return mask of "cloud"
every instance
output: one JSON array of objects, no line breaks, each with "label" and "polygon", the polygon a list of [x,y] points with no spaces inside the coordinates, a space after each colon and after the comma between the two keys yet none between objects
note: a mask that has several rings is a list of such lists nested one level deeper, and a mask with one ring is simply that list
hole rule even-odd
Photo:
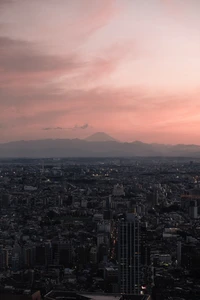
[{"label": "cloud", "polygon": [[[84,134],[84,130],[90,131],[91,126],[99,131],[119,132],[122,136],[127,134],[131,136],[138,132],[148,132],[149,136],[163,128],[169,128],[172,132],[176,126],[176,119],[186,129],[186,124],[195,119],[195,111],[200,110],[195,105],[199,102],[198,95],[184,95],[187,86],[182,85],[180,92],[175,95],[159,92],[156,87],[163,84],[169,87],[167,83],[173,81],[171,69],[176,73],[179,59],[179,53],[188,54],[184,49],[189,47],[192,42],[188,44],[173,33],[177,29],[170,30],[174,22],[170,22],[165,12],[162,17],[159,11],[155,10],[156,22],[161,22],[159,27],[150,23],[154,15],[149,5],[147,12],[142,5],[143,12],[151,18],[145,18],[141,23],[137,15],[131,19],[128,9],[133,8],[132,4],[121,4],[127,11],[109,27],[103,28],[115,17],[119,1],[110,0],[1,0],[0,17],[0,34],[5,33],[0,38],[0,119],[5,129],[1,133],[5,132],[7,139],[52,136],[80,136]],[[198,74],[198,60],[196,66],[186,73],[188,86]],[[159,5],[166,11],[166,7],[175,12],[178,1],[162,0],[165,6]],[[156,47],[155,56],[143,58],[143,45],[149,53],[152,44]],[[159,60],[163,48],[169,50],[169,60]],[[147,89],[145,85],[153,84],[154,92]],[[167,49],[163,40],[163,35],[170,44]],[[177,76],[172,88],[182,80]],[[164,64],[169,62],[169,69],[166,73]],[[126,41],[120,39],[125,35],[131,39]],[[134,79],[143,86],[134,86]],[[135,11],[140,11],[140,6],[136,7]],[[11,123],[16,127],[11,130]],[[120,88],[124,84],[128,87]],[[186,118],[190,114],[190,121]],[[139,39],[133,41],[133,37]]]},{"label": "cloud", "polygon": [[35,44],[28,42],[19,40],[15,40],[7,37],[0,37],[0,65],[1,69],[5,72],[12,72],[16,73],[31,72],[35,73],[36,72],[50,72],[56,70],[69,70],[74,69],[79,66],[76,59],[75,60],[75,55],[71,55],[64,57],[43,54],[36,46]]},{"label": "cloud", "polygon": [[50,128],[52,127],[47,127],[42,129],[46,131],[51,130],[62,130],[66,128],[58,127]]},{"label": "cloud", "polygon": [[[29,39],[42,42],[46,47],[48,52],[61,51],[63,53],[67,53],[69,49],[80,47],[95,33],[110,22],[115,15],[115,14],[119,12],[119,6],[115,0],[82,0],[84,1],[76,0],[33,0],[22,0],[12,1],[8,0],[8,4],[12,3],[14,5],[1,5],[8,20],[12,20],[13,24],[8,23],[6,32],[13,36],[15,33],[23,39],[29,38]],[[24,18],[17,17],[19,12]],[[12,28],[15,23],[17,24],[16,28]],[[2,14],[2,22],[5,20]],[[2,2],[6,4],[6,0]]]},{"label": "cloud", "polygon": [[[89,133],[92,127],[97,131],[108,131],[122,140],[139,139],[144,139],[149,135],[149,141],[151,141],[151,136],[162,138],[161,132],[167,133],[169,129],[174,132],[189,132],[189,123],[193,124],[195,119],[198,129],[197,114],[200,108],[198,93],[183,93],[171,94],[157,90],[152,91],[144,87],[131,87],[121,88],[100,86],[100,87],[86,90],[80,89],[70,89],[59,94],[57,96],[53,95],[53,90],[48,94],[46,90],[40,94],[27,95],[28,98],[21,99],[21,105],[11,106],[4,111],[0,111],[1,122],[7,126],[6,133],[6,137],[11,140],[17,136],[21,139],[33,138],[51,138],[55,136],[58,138],[66,138],[83,137],[85,130]],[[8,130],[11,123],[15,126],[13,130]],[[175,124],[184,124],[182,129]],[[14,102],[20,101],[17,96]],[[193,98],[193,101],[188,101]]]},{"label": "cloud", "polygon": [[90,126],[87,124],[88,123],[84,124],[81,126],[75,125],[73,129],[86,129]]},{"label": "cloud", "polygon": [[[78,5],[81,12],[82,10],[82,14],[79,18],[79,20],[80,21],[76,22],[76,28],[78,28],[80,32],[84,31],[85,35],[85,36],[94,34],[94,32],[105,26],[119,11],[119,7],[116,5],[116,1],[114,0],[93,0],[91,3],[91,0],[79,1],[75,1]],[[87,11],[87,14],[84,14],[84,11]]]},{"label": "cloud", "polygon": [[[120,62],[124,59],[127,49],[131,49],[125,44],[112,46],[100,51],[96,56],[83,56],[79,50],[75,51],[77,46],[69,48],[64,55],[53,54],[40,42],[34,42],[32,34],[29,40],[16,38],[12,33],[12,37],[5,35],[0,37],[0,116],[2,120],[6,125],[9,130],[14,123],[15,129],[13,132],[6,130],[9,135],[23,134],[37,132],[42,129],[47,132],[56,131],[61,133],[65,131],[71,132],[76,131],[82,131],[91,128],[81,116],[80,121],[83,125],[77,125],[71,126],[72,122],[76,122],[79,124],[79,118],[82,111],[85,110],[84,101],[94,109],[98,104],[98,96],[89,85],[97,86],[99,80],[112,73],[117,67]],[[84,2],[74,0],[73,3],[69,0],[68,3],[74,12],[80,12],[81,17],[72,18],[72,23],[76,23],[73,29],[69,26],[64,32],[67,41],[76,40],[79,46],[96,31],[109,22],[116,12],[115,0],[109,0],[95,1],[86,0]],[[30,15],[30,21],[34,14],[33,25],[33,31],[39,26],[40,20],[36,25],[34,10],[38,10],[41,6],[41,17],[43,13],[42,6],[41,1],[35,1],[31,11],[26,9],[34,3],[28,0],[18,2],[24,5],[23,12],[27,11],[26,19]],[[37,35],[46,37],[50,33],[50,36],[54,36],[54,32],[44,33],[44,24],[42,19],[41,30],[37,30]],[[56,2],[48,0],[48,6],[45,6],[45,13],[50,13]],[[52,19],[51,27],[54,23],[57,32],[55,37],[62,31],[62,43],[64,40],[62,30],[57,30],[60,23]],[[55,9],[59,9],[66,5],[66,1],[58,0]],[[12,7],[12,11],[16,11],[17,7]],[[91,98],[94,94],[94,105]],[[51,28],[46,25],[45,30]],[[8,34],[9,30],[3,31]],[[19,22],[24,22],[20,18]],[[6,0],[4,4],[8,4]]]},{"label": "cloud", "polygon": [[[65,57],[45,55],[39,51],[35,44],[24,41],[0,37],[0,61],[4,62],[0,66],[0,117],[7,120],[10,118],[20,126],[30,124],[37,124],[43,126],[49,120],[54,124],[60,121],[57,119],[64,115],[77,113],[89,106],[89,111],[96,109],[102,111],[105,109],[113,109],[113,102],[115,106],[118,98],[121,98],[122,90],[116,89],[116,91],[103,88],[91,88],[90,84],[98,85],[98,80],[112,73],[117,67],[120,62],[125,56],[128,42],[120,46],[115,44],[102,52],[102,57],[96,57],[90,60],[84,61],[80,55],[76,54],[71,54]],[[22,55],[28,51],[28,57]],[[19,61],[26,65],[22,67]],[[115,93],[116,100],[112,98]],[[59,78],[64,76],[63,81]],[[11,65],[10,57],[13,62]],[[4,64],[4,70],[1,68]],[[18,55],[20,58],[18,62]]]},{"label": "cloud", "polygon": [[28,42],[19,40],[15,40],[7,37],[0,37],[0,86],[4,86],[11,87],[12,85],[17,86],[24,86],[32,84],[39,84],[47,82],[57,76],[61,76],[63,74],[71,73],[76,71],[81,68],[83,64],[75,54],[70,54],[64,57],[60,56],[52,55],[46,55],[33,43]]},{"label": "cloud", "polygon": [[[69,1],[65,0],[46,0],[42,1],[20,0],[0,0],[0,2],[7,7],[6,15],[14,18],[13,24],[17,16],[17,12],[21,7],[23,18],[17,20],[17,28],[21,26],[20,34],[15,34],[15,29],[12,24],[8,23],[8,28],[13,30],[6,29],[6,23],[4,29],[5,35],[0,37],[0,86],[9,88],[13,87],[36,86],[55,81],[59,82],[64,76],[65,79],[63,83],[65,86],[78,85],[96,81],[103,76],[112,72],[116,69],[119,58],[116,57],[117,47],[101,52],[99,57],[93,58],[83,58],[79,51],[89,37],[96,31],[106,25],[118,11],[118,6],[115,0],[86,0],[82,1],[78,0]],[[55,46],[58,50],[64,48],[63,54],[50,54]],[[35,25],[28,27],[24,24],[25,20]],[[14,3],[11,12],[6,4]],[[69,27],[66,20],[69,12],[70,21]],[[71,45],[71,40],[77,40],[76,45]],[[25,28],[26,35],[21,35]],[[70,45],[66,50],[65,45],[69,44]],[[36,15],[40,16],[37,20]],[[36,35],[34,39],[34,30]],[[21,36],[20,40],[17,36]],[[29,37],[29,41],[25,40]],[[120,60],[124,56],[121,55]],[[31,31],[29,34],[29,27]],[[44,19],[46,20],[44,25]]]},{"label": "cloud", "polygon": [[[127,55],[132,55],[135,59],[139,55],[135,43],[128,41],[123,41],[122,45],[114,44],[112,46],[101,51],[101,56],[84,58],[80,53],[71,52],[64,56],[62,55],[50,55],[45,53],[39,48],[38,44],[21,40],[12,39],[7,37],[0,36],[0,88],[18,89],[17,93],[32,86],[37,92],[37,88],[49,84],[48,88],[52,91],[52,85],[57,91],[59,87],[66,90],[69,88],[80,86],[86,87],[86,86],[97,82],[106,75],[107,76],[116,70],[121,61],[125,59]],[[31,95],[34,91],[30,90]]]},{"label": "cloud", "polygon": [[[116,121],[119,127],[124,127],[126,123],[135,126],[141,123],[141,127],[163,126],[163,122],[172,121],[178,118],[185,118],[189,112],[192,117],[196,109],[189,100],[192,96],[194,104],[196,98],[198,101],[198,95],[185,95],[177,94],[172,95],[160,92],[156,90],[153,92],[144,87],[128,87],[124,88],[108,87],[103,86],[96,88],[91,88],[87,90],[81,89],[71,89],[55,94],[56,88],[42,89],[37,91],[29,89],[23,94],[20,93],[16,95],[10,94],[4,91],[0,95],[0,101],[1,109],[0,113],[1,121],[7,125],[11,122],[22,131],[28,131],[31,127],[40,130],[43,128],[49,128],[45,131],[56,130],[55,128],[63,128],[57,131],[69,130],[70,131],[89,129],[89,124],[95,127],[107,126],[111,127]],[[102,116],[104,119],[104,125],[102,125]],[[74,121],[78,124],[71,126]],[[81,121],[83,125],[79,125]]]},{"label": "cloud", "polygon": [[75,126],[66,128],[62,127],[46,127],[42,129],[46,131],[53,130],[74,130],[83,129],[83,130],[88,128],[89,126],[90,125],[86,123],[80,126],[76,125]]}]

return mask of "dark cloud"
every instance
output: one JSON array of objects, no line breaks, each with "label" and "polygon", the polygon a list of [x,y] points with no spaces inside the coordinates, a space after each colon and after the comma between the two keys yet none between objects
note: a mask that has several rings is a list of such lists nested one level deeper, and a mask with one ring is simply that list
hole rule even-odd
[{"label": "dark cloud", "polygon": [[90,126],[87,124],[88,123],[84,124],[81,126],[76,125],[75,124],[74,129],[86,129]]},{"label": "dark cloud", "polygon": [[[68,77],[68,82],[66,82],[66,87],[76,84],[80,86],[80,84],[84,85],[111,73],[117,68],[119,62],[124,59],[125,55],[129,55],[129,51],[127,49],[133,49],[132,43],[127,42],[122,45],[114,45],[101,53],[102,57],[93,58],[86,61],[77,53],[73,52],[64,56],[45,54],[39,47],[42,45],[26,41],[13,39],[6,36],[0,36],[0,86],[5,86],[9,87],[13,84],[16,86],[25,86],[36,83],[40,84],[63,75],[66,76],[70,74],[71,82]],[[110,54],[107,53],[112,53],[112,57]]]},{"label": "dark cloud", "polygon": [[59,70],[71,70],[79,67],[80,66],[75,55],[69,55],[65,57],[56,56],[43,54],[37,47],[35,44],[28,42],[19,40],[15,40],[7,37],[0,37],[0,64],[2,72],[15,72],[19,73],[24,72],[33,72],[31,73],[40,72],[47,72]]},{"label": "dark cloud", "polygon": [[55,130],[62,130],[64,128],[60,127],[55,127]]},{"label": "dark cloud", "polygon": [[63,130],[67,128],[57,127],[53,127],[55,128],[49,127],[44,128],[42,129],[46,131],[51,130]]},{"label": "dark cloud", "polygon": [[83,129],[83,130],[88,128],[89,126],[90,125],[86,123],[80,126],[76,125],[75,126],[66,128],[62,127],[46,127],[42,129],[46,131],[53,130],[72,130]]},{"label": "dark cloud", "polygon": [[31,43],[26,41],[12,39],[7,37],[0,36],[0,88],[8,88],[10,92],[13,89],[17,89],[12,97],[14,98],[18,95],[23,98],[22,92],[26,91],[26,96],[30,97],[38,91],[36,87],[48,84],[53,81],[52,86],[48,86],[44,96],[48,96],[50,90],[54,96],[57,91],[60,84],[55,80],[64,77],[66,82],[62,87],[66,90],[71,90],[73,86],[75,88],[96,82],[99,79],[113,72],[116,68],[120,60],[124,58],[124,49],[121,54],[117,46],[112,52],[114,57],[98,58],[93,58],[86,61],[79,55],[76,53],[72,53],[65,56],[53,55],[47,55],[42,52],[35,43]]},{"label": "dark cloud", "polygon": [[44,128],[43,129],[43,130],[48,131],[48,130],[52,130],[52,128],[48,127]]}]

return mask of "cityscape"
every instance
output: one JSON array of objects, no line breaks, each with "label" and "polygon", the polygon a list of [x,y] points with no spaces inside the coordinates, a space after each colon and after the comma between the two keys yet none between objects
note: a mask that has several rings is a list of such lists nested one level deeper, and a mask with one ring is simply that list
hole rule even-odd
[{"label": "cityscape", "polygon": [[200,79],[200,0],[0,0],[0,300],[200,300]]},{"label": "cityscape", "polygon": [[[200,159],[192,160],[185,158],[138,158],[123,158],[25,159],[1,159],[0,172],[1,206],[0,219],[0,285],[2,296],[18,294],[19,299],[72,299],[112,299],[112,297],[131,299],[200,299],[200,225],[199,212],[200,190]],[[4,299],[16,299],[10,296]]]}]

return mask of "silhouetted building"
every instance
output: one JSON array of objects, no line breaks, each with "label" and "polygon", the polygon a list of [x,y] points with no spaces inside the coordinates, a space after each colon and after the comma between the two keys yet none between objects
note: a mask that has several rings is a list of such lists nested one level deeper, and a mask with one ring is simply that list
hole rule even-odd
[{"label": "silhouetted building", "polygon": [[118,232],[118,252],[119,274],[119,280],[120,292],[124,294],[140,294],[140,260],[141,252],[140,254],[141,249],[140,244],[140,224],[138,219],[136,215],[128,213],[125,218],[120,221]]},{"label": "silhouetted building", "polygon": [[198,212],[197,201],[193,200],[191,202],[190,200],[189,213],[190,218],[195,219],[199,218],[198,217]]}]

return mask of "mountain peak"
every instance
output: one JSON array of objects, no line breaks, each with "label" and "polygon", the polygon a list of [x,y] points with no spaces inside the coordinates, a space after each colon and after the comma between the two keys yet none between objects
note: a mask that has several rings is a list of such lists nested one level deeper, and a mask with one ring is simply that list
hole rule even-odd
[{"label": "mountain peak", "polygon": [[104,142],[113,141],[117,141],[114,138],[103,132],[97,132],[93,134],[85,139],[86,141],[99,142]]}]

